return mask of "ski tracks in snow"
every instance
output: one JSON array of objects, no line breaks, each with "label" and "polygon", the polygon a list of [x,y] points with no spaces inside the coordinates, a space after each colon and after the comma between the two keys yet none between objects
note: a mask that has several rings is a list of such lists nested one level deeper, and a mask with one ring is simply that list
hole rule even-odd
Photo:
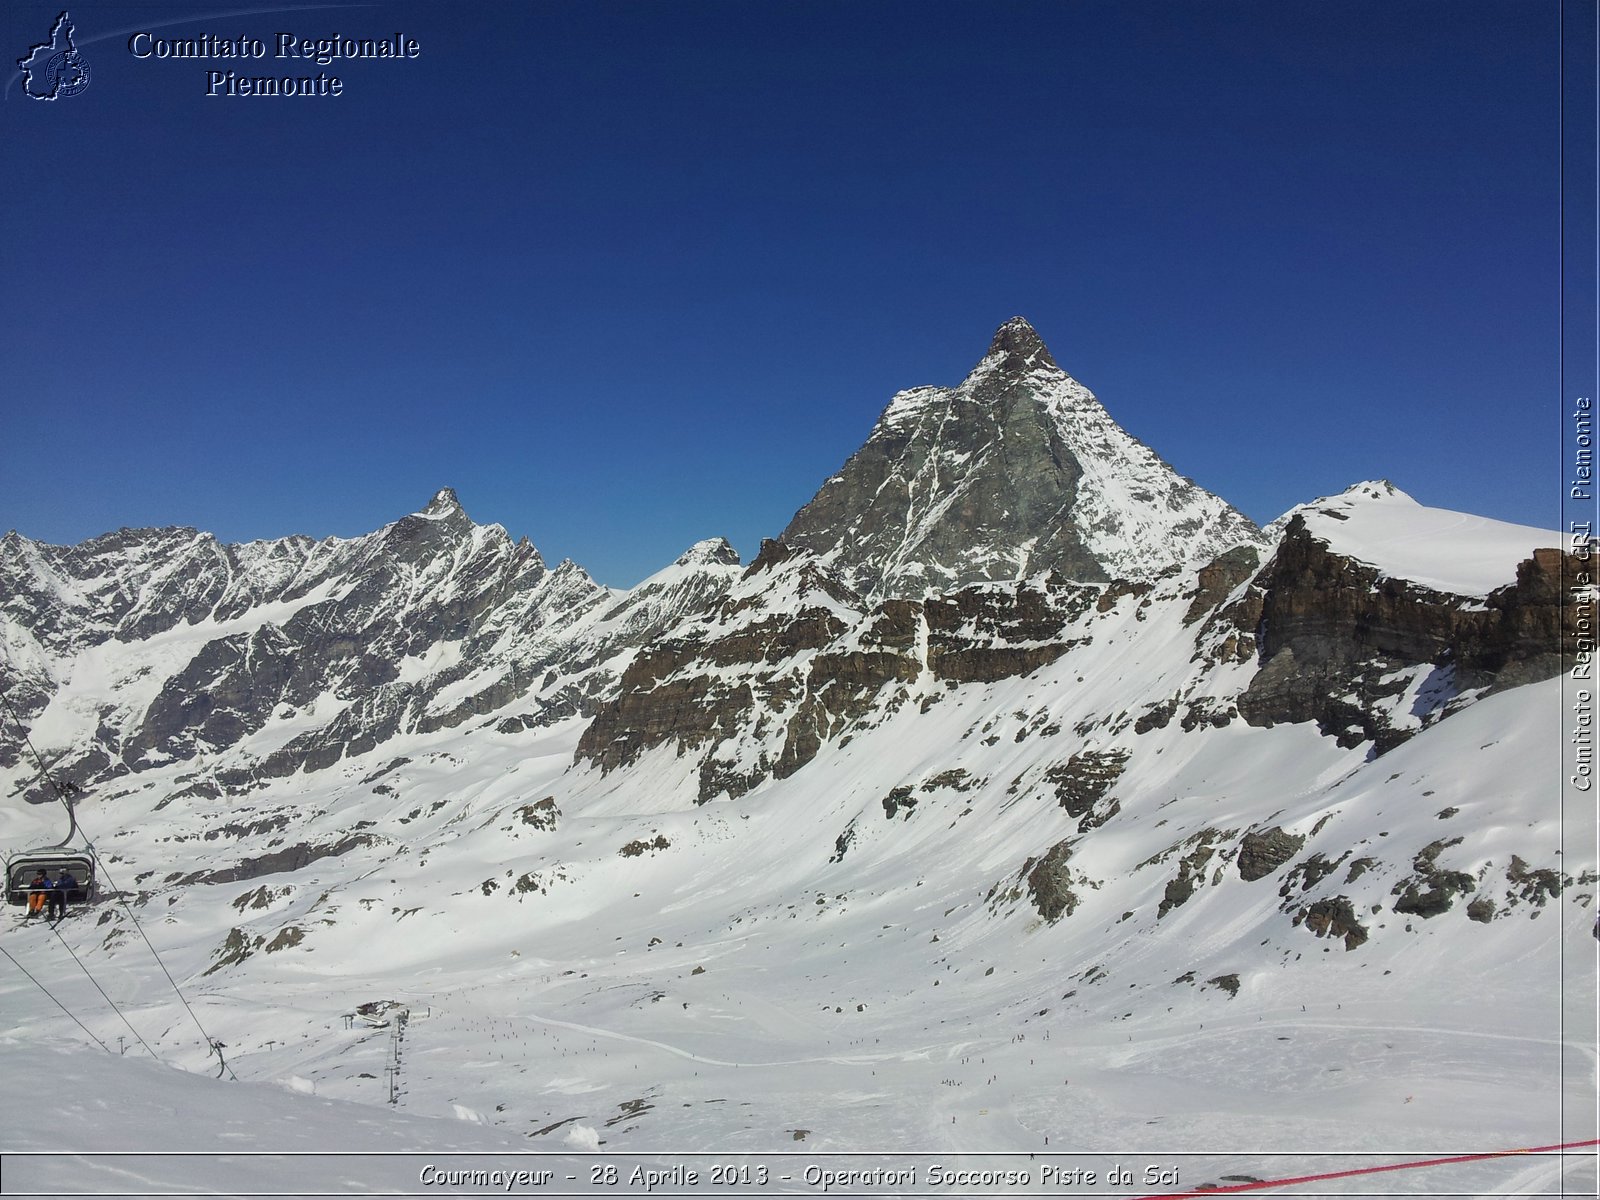
[{"label": "ski tracks in snow", "polygon": [[845,1054],[823,1055],[772,1061],[746,1062],[720,1059],[698,1054],[667,1043],[636,1035],[530,1013],[520,1019],[550,1027],[564,1029],[599,1038],[647,1046],[686,1060],[708,1065],[735,1068],[768,1068],[824,1063],[847,1065],[861,1065],[889,1061],[930,1060],[935,1050],[948,1050],[945,1046],[869,1054]]}]

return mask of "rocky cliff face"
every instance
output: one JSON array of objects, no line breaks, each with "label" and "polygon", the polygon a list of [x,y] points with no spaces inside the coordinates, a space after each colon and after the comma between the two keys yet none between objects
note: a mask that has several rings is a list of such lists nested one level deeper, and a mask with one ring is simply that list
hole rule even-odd
[{"label": "rocky cliff face", "polygon": [[[878,725],[912,699],[924,702],[964,683],[988,683],[1024,676],[1062,656],[1076,641],[1071,631],[1103,591],[1052,577],[1011,585],[977,585],[923,600],[864,601],[806,557],[792,557],[765,570],[760,562],[702,619],[678,636],[640,654],[620,679],[618,696],[600,708],[578,743],[577,758],[608,773],[636,763],[646,752],[665,745],[698,761],[698,802],[738,797],[768,778],[787,778],[810,762],[827,742]],[[781,605],[768,604],[774,593],[786,597]]]},{"label": "rocky cliff face", "polygon": [[778,540],[821,557],[850,586],[864,595],[923,595],[972,583],[1021,579],[1052,570],[1074,581],[1147,580],[1172,566],[1200,565],[1234,545],[1259,543],[1259,532],[1248,519],[1172,470],[1155,453],[1122,430],[1088,390],[1061,370],[1030,324],[1016,317],[998,329],[986,355],[957,388],[922,387],[898,394],[883,412],[866,443],[793,519]]},{"label": "rocky cliff face", "polygon": [[[1323,732],[1350,746],[1369,740],[1382,753],[1468,699],[1558,675],[1577,648],[1581,597],[1562,583],[1579,575],[1580,560],[1554,546],[1535,548],[1515,566],[1515,578],[1482,597],[1458,594],[1405,578],[1332,548],[1326,521],[1319,532],[1298,512],[1286,521],[1275,554],[1227,614],[1242,632],[1255,633],[1261,669],[1238,699],[1239,712],[1252,724],[1268,726],[1279,721],[1315,721]],[[1372,495],[1411,501],[1390,487]],[[1402,522],[1409,514],[1401,508],[1394,519]]]},{"label": "rocky cliff face", "polygon": [[[1533,549],[1539,531],[1504,534],[1530,556],[1503,571],[1516,577],[1482,597],[1440,591],[1335,550],[1297,514],[1277,527],[1278,544],[1265,556],[1252,544],[1232,547],[1207,564],[1151,582],[1077,583],[1052,572],[1024,581],[976,584],[914,599],[870,599],[840,579],[838,560],[770,542],[742,581],[697,622],[636,658],[578,743],[577,760],[611,774],[663,746],[696,770],[696,802],[735,797],[800,770],[831,742],[839,748],[907,708],[924,711],[958,688],[1026,680],[1052,666],[1055,680],[1103,674],[1114,661],[1124,686],[1108,688],[1075,723],[1082,737],[1101,731],[1123,741],[1102,746],[1086,741],[1052,772],[1083,773],[1085,763],[1126,762],[1144,736],[1164,730],[1222,729],[1239,719],[1255,727],[1309,722],[1339,746],[1385,753],[1452,712],[1495,690],[1551,677],[1577,646],[1578,598],[1560,583],[1578,565],[1556,549]],[[1370,495],[1357,488],[1347,503],[1415,503],[1392,489]],[[1064,807],[1084,818],[1095,797]],[[1416,519],[1402,507],[1392,520]]]}]

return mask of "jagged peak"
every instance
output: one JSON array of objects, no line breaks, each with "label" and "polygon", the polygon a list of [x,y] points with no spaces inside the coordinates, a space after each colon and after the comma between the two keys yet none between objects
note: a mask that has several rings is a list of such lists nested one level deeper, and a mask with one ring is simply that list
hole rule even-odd
[{"label": "jagged peak", "polygon": [[[447,487],[439,489],[424,509],[408,514],[373,535],[390,547],[411,546],[434,547],[443,544],[451,544],[470,535],[475,525],[459,503],[453,489]],[[412,548],[407,555],[420,552]]]},{"label": "jagged peak", "polygon": [[724,537],[715,537],[698,541],[674,562],[676,566],[687,566],[713,564],[720,565],[740,565],[740,557],[736,550]]},{"label": "jagged peak", "polygon": [[999,327],[991,341],[986,360],[998,357],[1002,369],[1026,370],[1042,366],[1057,367],[1056,362],[1030,322],[1020,316],[1014,316]]},{"label": "jagged peak", "polygon": [[457,514],[466,515],[453,488],[447,486],[439,489],[434,495],[426,507],[422,510],[421,515],[436,518],[452,516]]}]

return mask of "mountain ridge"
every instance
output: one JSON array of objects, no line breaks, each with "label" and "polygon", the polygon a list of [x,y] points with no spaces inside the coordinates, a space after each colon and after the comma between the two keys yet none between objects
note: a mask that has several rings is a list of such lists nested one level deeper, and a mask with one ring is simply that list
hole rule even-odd
[{"label": "mountain ridge", "polygon": [[[86,786],[78,814],[120,896],[157,934],[176,978],[204,992],[208,1023],[245,1076],[308,1080],[327,1095],[382,1103],[383,1040],[343,1013],[428,1012],[407,1068],[409,1103],[444,1116],[463,1107],[542,1146],[589,1121],[616,1147],[774,1148],[802,1132],[819,1151],[941,1146],[977,1122],[997,1148],[1031,1151],[1134,1128],[1202,1152],[1233,1130],[1218,1109],[1326,1144],[1380,1145],[1399,1119],[1415,1137],[1482,1135],[1470,1116],[1493,1099],[1533,1125],[1584,1112],[1581,1089],[1550,1090],[1549,978],[1589,943],[1599,882],[1582,795],[1551,803],[1532,764],[1559,752],[1563,733],[1548,717],[1586,610],[1562,536],[1431,509],[1365,483],[1238,540],[1224,512],[1179,489],[1162,537],[1199,511],[1209,559],[1169,547],[1117,575],[1092,550],[1143,525],[1076,524],[1062,551],[1098,577],[1035,561],[1032,529],[1061,509],[1042,504],[979,555],[916,572],[903,526],[848,545],[769,541],[747,566],[723,539],[701,540],[634,588],[619,592],[466,515],[452,490],[366,536],[225,545],[193,531],[124,532],[68,549],[0,541],[1,685],[54,773]],[[1003,426],[1027,464],[1049,458],[1056,401],[1101,419],[1020,325],[1007,323],[976,386],[898,394],[879,426],[937,432],[936,407],[980,431],[969,450],[996,458]],[[214,1067],[208,1046],[191,1047],[120,905],[68,929],[90,969],[114,968],[140,997],[134,1019],[193,1071]],[[55,808],[16,726],[7,720],[0,745],[9,850],[57,835]],[[2,979],[0,1003],[25,1038],[51,1037],[52,1014]],[[1516,1053],[1480,1072],[1482,1045],[1513,1027]],[[1018,417],[1008,426],[972,418],[984,396]],[[1397,1105],[1410,1093],[1450,1097],[1424,1117]],[[930,453],[909,477],[931,479],[954,460]],[[1128,1101],[1129,1070],[1161,1082]],[[1262,1073],[1296,1095],[1292,1120]]]}]

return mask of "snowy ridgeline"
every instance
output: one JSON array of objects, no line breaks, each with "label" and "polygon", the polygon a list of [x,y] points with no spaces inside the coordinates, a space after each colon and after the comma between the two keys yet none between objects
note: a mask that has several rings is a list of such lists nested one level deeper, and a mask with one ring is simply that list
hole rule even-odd
[{"label": "snowy ridgeline", "polygon": [[[748,570],[715,538],[624,594],[466,517],[452,493],[366,538],[224,547],[192,531],[132,531],[65,549],[5,538],[5,646],[33,735],[60,770],[88,782],[81,822],[161,962],[119,905],[105,900],[56,929],[17,922],[2,944],[84,1028],[8,962],[0,977],[0,1062],[30,1095],[0,1128],[8,1190],[428,1190],[418,1159],[67,1159],[66,1151],[430,1152],[441,1169],[576,1170],[566,1189],[618,1192],[632,1167],[702,1169],[656,1190],[716,1191],[703,1154],[768,1156],[771,1171],[835,1168],[870,1150],[939,1193],[1007,1189],[934,1181],[930,1168],[1031,1171],[1030,1185],[1068,1195],[1139,1155],[1130,1195],[1417,1158],[1573,1143],[1594,1132],[1595,805],[1556,769],[1570,745],[1570,681],[1558,676],[1574,602],[1560,591],[1559,535],[1428,509],[1383,483],[1312,502],[1260,533],[1128,439],[1025,329],[1011,322],[965,384],[897,397],[862,453],[803,510],[795,545],[770,544]],[[1520,1157],[1341,1181],[1364,1194],[1593,1192],[1593,1160]],[[17,804],[3,835],[9,851],[59,836],[58,809]],[[988,508],[1044,521],[980,544],[966,525]],[[0,768],[8,796],[38,789],[21,753]],[[1221,553],[1200,568],[1170,543],[1186,531]],[[903,1181],[827,1186],[829,1194],[903,1194]],[[863,488],[884,507],[871,529],[849,514]],[[1027,483],[1007,500],[1005,473],[975,467],[1005,458]],[[232,1079],[218,1081],[208,1038],[223,1042]]]}]

